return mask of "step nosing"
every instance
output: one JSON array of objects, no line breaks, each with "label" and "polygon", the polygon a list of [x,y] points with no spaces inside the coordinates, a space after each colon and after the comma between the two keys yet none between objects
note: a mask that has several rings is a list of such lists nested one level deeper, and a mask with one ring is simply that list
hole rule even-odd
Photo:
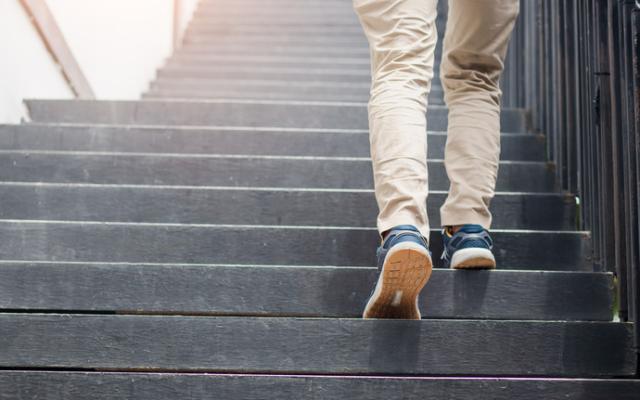
[{"label": "step nosing", "polygon": [[[138,105],[146,103],[153,104],[163,103],[167,105],[185,103],[192,103],[205,105],[210,104],[228,103],[233,104],[255,104],[278,105],[304,105],[334,107],[352,107],[367,108],[368,102],[321,101],[301,100],[290,101],[292,100],[270,100],[248,99],[238,99],[221,97],[203,100],[191,99],[177,102],[173,101],[150,99],[152,100],[105,100],[83,99],[40,99],[28,98],[24,101],[29,102],[44,104],[66,103],[73,102],[82,102],[98,104],[106,104]],[[518,107],[503,108],[502,111],[526,112],[526,109]],[[428,109],[439,110],[446,110],[445,105],[432,105]]]},{"label": "step nosing", "polygon": [[[25,129],[30,127],[47,128],[45,127],[58,128],[93,128],[115,130],[154,130],[187,131],[244,132],[250,133],[257,132],[282,133],[322,134],[329,133],[344,134],[369,135],[369,129],[345,128],[316,128],[276,126],[251,126],[229,125],[174,125],[130,123],[132,124],[114,123],[67,122],[46,122],[34,121],[27,124],[18,125],[14,124],[0,124],[0,129]],[[547,136],[539,135],[528,132],[512,132],[504,131],[500,133],[501,137],[518,138],[543,138]],[[427,130],[426,134],[430,136],[447,136],[446,130]]]},{"label": "step nosing", "polygon": [[345,372],[327,373],[313,373],[295,372],[291,373],[275,372],[227,372],[193,371],[169,369],[153,369],[152,371],[138,370],[133,371],[126,368],[111,368],[107,369],[97,368],[88,369],[67,367],[62,368],[54,367],[15,367],[1,367],[0,373],[42,373],[50,376],[57,375],[74,375],[104,377],[113,377],[126,375],[128,377],[201,377],[211,379],[221,378],[260,379],[268,380],[277,379],[298,379],[303,380],[312,379],[349,381],[428,382],[461,382],[508,383],[512,382],[549,383],[605,383],[616,384],[631,383],[640,384],[640,379],[628,378],[605,378],[567,377],[548,375],[519,376],[497,375],[447,374],[443,375],[431,374],[425,374],[413,375],[405,373],[381,373],[377,374],[367,373],[354,373],[350,374]]},{"label": "step nosing", "polygon": [[[168,158],[209,159],[249,159],[282,160],[317,161],[332,161],[371,162],[371,158],[367,157],[347,157],[313,156],[273,155],[243,154],[226,154],[192,153],[144,152],[100,151],[53,150],[30,150],[26,149],[12,150],[0,149],[0,154],[5,154],[9,155],[14,154],[27,156],[32,154],[37,155],[59,155],[82,156],[129,157]],[[500,160],[499,165],[525,165],[546,166],[549,162],[543,161],[509,160]],[[444,163],[444,159],[430,158],[425,161],[433,163]]]},{"label": "step nosing", "polygon": [[[377,271],[377,267],[373,266],[329,265],[307,265],[285,264],[259,264],[255,263],[247,264],[221,263],[183,263],[135,262],[88,261],[44,260],[20,260],[0,259],[0,265],[20,265],[24,267],[42,265],[60,266],[71,265],[101,267],[125,267],[133,266],[161,268],[184,267],[222,269],[251,269],[280,270],[285,269],[319,271],[337,271],[341,272],[358,271],[368,272]],[[566,270],[562,271],[538,269],[495,269],[479,272],[485,274],[518,275],[522,274],[531,275],[565,275],[572,276],[576,275],[591,276],[612,277],[614,272],[604,271]],[[446,268],[434,268],[433,272],[437,274],[456,274],[460,275],[467,274],[467,271],[457,270]]]},{"label": "step nosing", "polygon": [[[71,122],[40,122],[36,121],[23,125],[2,125],[12,127],[28,126],[47,127],[71,127],[121,129],[130,129],[153,130],[161,129],[183,131],[217,131],[260,132],[293,132],[314,133],[369,134],[369,129],[330,128],[279,127],[275,126],[245,126],[223,125],[174,125],[152,124],[137,124],[103,123]],[[427,131],[427,134],[440,135],[446,135],[445,131]],[[505,133],[503,134],[529,136],[531,134],[523,133]]]},{"label": "step nosing", "polygon": [[[61,225],[82,225],[105,226],[129,226],[152,227],[195,227],[206,228],[256,230],[262,229],[289,230],[325,230],[348,231],[378,231],[375,227],[334,226],[306,225],[284,225],[240,224],[216,224],[208,223],[204,224],[194,223],[154,222],[107,221],[93,220],[61,220],[39,219],[0,219],[0,224],[26,224],[34,225],[38,224]],[[580,235],[589,235],[590,231],[568,230],[545,230],[523,229],[492,229],[491,233],[509,234],[507,233],[532,234]],[[440,229],[431,227],[430,232],[435,233],[439,233]]]},{"label": "step nosing", "polygon": [[465,324],[484,325],[501,325],[508,326],[513,324],[522,325],[554,325],[603,326],[623,326],[630,327],[634,324],[630,322],[596,321],[582,321],[557,319],[549,320],[517,319],[484,319],[462,318],[458,319],[442,318],[427,318],[415,321],[405,320],[378,320],[364,319],[360,317],[331,317],[309,316],[276,316],[262,315],[246,316],[224,315],[206,315],[202,316],[188,315],[129,314],[106,314],[102,313],[88,314],[75,314],[67,312],[56,314],[37,312],[30,313],[26,312],[4,312],[0,309],[0,316],[29,317],[43,317],[55,315],[81,319],[169,319],[208,319],[231,320],[271,320],[278,323],[287,320],[300,322],[309,321],[326,321],[330,323],[350,323],[373,324],[382,322],[390,325],[412,323],[429,325],[434,324],[442,324],[461,325]]},{"label": "step nosing", "polygon": [[188,79],[159,79],[152,82],[153,86],[171,85],[175,86],[204,85],[211,85],[215,84],[232,85],[280,86],[295,87],[319,87],[342,88],[356,88],[369,90],[371,84],[367,83],[354,83],[337,81],[319,80],[311,80],[299,81],[293,80],[289,81],[273,79],[234,79],[226,78],[222,79],[218,78],[202,79],[190,78]]},{"label": "step nosing", "polygon": [[[37,188],[44,187],[67,188],[115,188],[165,190],[190,190],[213,191],[254,191],[277,192],[301,192],[334,193],[365,193],[370,194],[374,193],[374,189],[343,188],[279,187],[246,186],[188,185],[136,184],[85,183],[81,182],[40,182],[18,181],[0,181],[0,186],[8,187],[12,186],[19,187],[30,187]],[[495,196],[507,196],[522,197],[526,196],[563,198],[567,197],[567,193],[555,192],[524,192],[496,191]],[[428,195],[444,195],[448,194],[448,190],[430,190]]]}]

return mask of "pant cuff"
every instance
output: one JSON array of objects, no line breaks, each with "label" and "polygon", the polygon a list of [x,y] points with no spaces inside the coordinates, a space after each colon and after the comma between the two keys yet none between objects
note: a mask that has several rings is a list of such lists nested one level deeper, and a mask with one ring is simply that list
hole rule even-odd
[{"label": "pant cuff", "polygon": [[429,243],[430,241],[430,229],[428,221],[419,222],[419,218],[416,218],[414,215],[407,214],[403,215],[395,215],[391,218],[386,218],[382,220],[378,219],[378,231],[381,239],[382,237],[382,233],[396,226],[403,225],[413,225],[419,230],[420,234],[426,238]]},{"label": "pant cuff", "polygon": [[454,211],[441,210],[441,224],[443,227],[448,226],[455,226],[467,224],[474,224],[481,225],[485,229],[490,230],[492,219],[491,214],[485,215],[472,210]]}]

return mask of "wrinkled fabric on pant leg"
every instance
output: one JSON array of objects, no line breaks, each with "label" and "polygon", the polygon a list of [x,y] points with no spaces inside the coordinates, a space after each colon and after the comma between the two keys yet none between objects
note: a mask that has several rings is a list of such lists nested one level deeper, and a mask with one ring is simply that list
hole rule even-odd
[{"label": "wrinkled fabric on pant leg", "polygon": [[504,67],[504,62],[510,37],[519,11],[519,0],[450,0],[447,27],[445,35],[441,68],[441,79],[449,114],[447,141],[445,149],[445,167],[451,183],[448,196],[440,211],[442,226],[468,224],[478,224],[489,230],[492,219],[489,207],[494,194],[499,164],[500,144],[500,106],[501,92],[499,86],[499,79]]},{"label": "wrinkled fabric on pant leg", "polygon": [[380,210],[377,222],[379,231],[383,232],[394,226],[406,224],[415,225],[424,236],[428,237],[429,225],[426,207],[428,188],[426,122],[427,97],[433,75],[434,56],[437,37],[435,22],[437,14],[437,0],[354,0],[354,6],[370,45],[372,82],[370,99],[368,105],[371,150],[376,198]]}]

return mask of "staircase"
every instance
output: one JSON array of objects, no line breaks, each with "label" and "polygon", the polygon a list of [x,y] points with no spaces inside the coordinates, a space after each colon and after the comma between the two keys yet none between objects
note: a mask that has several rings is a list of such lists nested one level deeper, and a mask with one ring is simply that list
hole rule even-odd
[{"label": "staircase", "polygon": [[[168,60],[142,101],[28,100],[29,122],[0,126],[0,263],[0,399],[393,399],[640,399],[640,381],[631,379],[637,368],[631,325],[614,321],[614,279],[610,273],[593,272],[589,232],[577,231],[575,198],[555,190],[553,166],[544,161],[544,137],[527,131],[527,110],[503,109],[502,159],[493,210],[498,271],[435,270],[421,298],[423,321],[363,320],[359,317],[375,280],[376,212],[368,145],[366,104],[370,78],[367,44],[348,0],[202,0],[181,48]],[[443,158],[447,112],[436,80],[428,113],[432,227],[439,227],[438,211],[448,188]],[[436,258],[443,248],[436,229],[430,238]]]}]

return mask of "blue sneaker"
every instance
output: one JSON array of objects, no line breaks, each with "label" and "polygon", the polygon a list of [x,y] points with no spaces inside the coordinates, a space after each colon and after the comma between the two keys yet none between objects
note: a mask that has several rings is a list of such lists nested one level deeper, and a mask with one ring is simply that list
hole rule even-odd
[{"label": "blue sneaker", "polygon": [[488,231],[479,225],[467,224],[461,227],[454,235],[449,228],[444,228],[442,232],[443,244],[444,250],[442,254],[442,259],[444,262],[444,266],[456,269],[492,269],[496,267],[496,262],[492,251],[493,243]]},{"label": "blue sneaker", "polygon": [[428,241],[419,232],[417,228],[411,225],[403,225],[394,227],[390,230],[385,240],[377,250],[379,277],[376,285],[363,313],[363,318],[380,318],[421,319],[418,303],[419,294],[429,279],[432,271],[432,263],[431,254],[428,249]]}]

